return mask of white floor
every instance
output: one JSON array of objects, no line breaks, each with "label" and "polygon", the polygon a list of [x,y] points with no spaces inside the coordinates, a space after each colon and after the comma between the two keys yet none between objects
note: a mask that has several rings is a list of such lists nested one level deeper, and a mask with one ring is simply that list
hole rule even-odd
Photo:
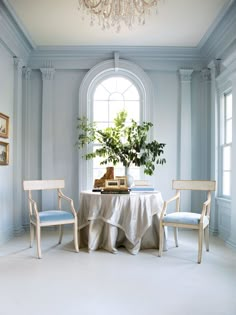
[{"label": "white floor", "polygon": [[32,249],[28,247],[28,234],[13,239],[0,249],[0,315],[26,314],[34,315],[38,314],[77,315],[174,315],[236,315],[236,251],[227,247],[216,237],[210,236],[210,253],[204,251],[202,264],[197,264],[197,238],[193,231],[180,231],[179,236],[180,247],[175,249],[173,241],[169,240],[169,249],[160,259],[157,255],[157,250],[146,250],[133,257],[122,247],[116,255],[100,250],[89,254],[84,248],[77,254],[73,252],[72,236],[67,230],[62,245],[57,245],[57,233],[53,231],[44,231],[42,240],[43,260],[36,259],[36,246]]}]

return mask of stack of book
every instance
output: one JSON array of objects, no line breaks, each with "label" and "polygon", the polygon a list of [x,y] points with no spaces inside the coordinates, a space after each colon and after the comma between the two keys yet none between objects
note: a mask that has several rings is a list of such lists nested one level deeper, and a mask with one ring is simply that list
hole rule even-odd
[{"label": "stack of book", "polygon": [[155,190],[153,186],[151,185],[149,181],[145,180],[135,180],[134,183],[134,185],[130,188],[131,192],[150,192]]},{"label": "stack of book", "polygon": [[128,187],[124,187],[114,188],[106,187],[101,190],[101,194],[128,194],[130,193],[130,189],[126,188]]}]

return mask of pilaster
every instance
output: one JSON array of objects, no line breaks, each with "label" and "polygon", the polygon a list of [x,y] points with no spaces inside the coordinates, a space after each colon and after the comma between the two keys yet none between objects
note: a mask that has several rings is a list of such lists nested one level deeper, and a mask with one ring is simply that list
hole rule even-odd
[{"label": "pilaster", "polygon": [[[217,173],[218,165],[218,136],[217,132],[218,128],[218,103],[216,83],[216,77],[219,76],[221,63],[220,60],[213,60],[208,66],[210,70],[211,76],[211,102],[210,119],[211,123],[210,146],[210,160],[211,164],[210,169],[210,179],[214,180],[218,180],[218,171]],[[217,234],[218,232],[218,215],[216,205],[215,197],[218,193],[216,191],[215,194],[212,194],[211,211],[210,229],[212,233]]]},{"label": "pilaster", "polygon": [[[24,170],[23,178],[24,180],[28,180],[32,179],[31,176],[30,172],[31,162],[31,145],[32,141],[31,137],[32,131],[33,125],[32,127],[31,121],[32,117],[31,116],[31,75],[32,71],[29,67],[25,67],[23,70],[24,85],[23,92],[23,113],[24,117],[23,122],[24,122],[23,127],[23,146],[24,150],[23,155],[23,172]],[[25,199],[24,197],[23,203],[25,211],[23,214],[23,226],[27,226],[28,224],[28,211],[27,213],[28,206],[27,197],[25,193]]]},{"label": "pilaster", "polygon": [[22,174],[22,74],[23,64],[22,60],[18,58],[14,58],[14,99],[13,122],[13,179],[13,195],[14,217],[14,230],[15,234],[19,234],[23,231],[22,226],[22,218],[23,214],[22,201],[23,190],[22,189],[22,179],[23,181]]},{"label": "pilaster", "polygon": [[211,105],[211,74],[210,69],[206,68],[201,70],[202,86],[201,92],[202,96],[202,101],[201,99],[202,104],[201,111],[201,126],[199,129],[200,136],[201,142],[200,159],[201,163],[200,178],[203,179],[210,179],[211,175],[210,174],[210,145],[211,141],[210,137],[211,131],[210,132],[211,125],[210,121]]},{"label": "pilaster", "polygon": [[[54,165],[53,138],[53,104],[54,83],[55,69],[53,68],[48,68],[41,68],[43,84],[42,91],[42,131],[41,162],[42,160],[41,173],[42,179],[53,179],[54,171],[53,173]],[[42,205],[44,209],[52,208],[53,204],[53,197],[49,196],[46,197],[46,194],[42,193]]]},{"label": "pilaster", "polygon": [[[192,152],[191,147],[192,149],[191,128],[191,78],[193,69],[179,69],[180,79],[180,127],[179,136],[180,140],[179,147],[180,148],[179,155],[179,172],[178,177],[181,179],[191,179],[192,175],[192,158],[191,154]],[[182,200],[182,210],[184,211],[190,208],[191,202],[191,194],[186,193],[186,195]]]},{"label": "pilaster", "polygon": [[[232,162],[232,171],[231,186],[232,192],[231,196],[232,200],[231,207],[231,221],[230,236],[228,240],[227,239],[227,243],[236,248],[236,210],[235,212],[236,206],[236,185],[234,184],[236,176],[236,168],[234,163]],[[233,101],[232,108],[232,118],[233,122],[232,131],[233,138],[232,139],[232,161],[235,161],[236,161],[236,109],[236,70],[232,73],[231,77],[232,87],[232,103]]]}]

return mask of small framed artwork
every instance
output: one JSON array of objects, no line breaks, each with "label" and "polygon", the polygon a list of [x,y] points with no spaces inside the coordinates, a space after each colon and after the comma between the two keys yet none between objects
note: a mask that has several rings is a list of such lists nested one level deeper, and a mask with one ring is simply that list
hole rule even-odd
[{"label": "small framed artwork", "polygon": [[0,165],[8,165],[9,163],[9,143],[1,142],[0,140]]},{"label": "small framed artwork", "polygon": [[125,176],[116,176],[115,179],[119,180],[120,187],[127,187],[127,177]]},{"label": "small framed artwork", "polygon": [[9,117],[1,113],[0,114],[0,137],[4,138],[8,138],[9,136]]},{"label": "small framed artwork", "polygon": [[120,186],[119,180],[115,180],[117,179],[113,180],[106,180],[105,183],[105,188],[119,188]]}]

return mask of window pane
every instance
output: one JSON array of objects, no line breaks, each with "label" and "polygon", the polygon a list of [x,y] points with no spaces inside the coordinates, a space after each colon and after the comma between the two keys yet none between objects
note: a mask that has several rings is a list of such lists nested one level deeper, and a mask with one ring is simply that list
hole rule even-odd
[{"label": "window pane", "polygon": [[124,101],[118,101],[120,102],[114,101],[110,101],[109,104],[109,121],[112,122],[113,122],[115,117],[116,117],[118,112],[119,112],[125,108],[124,105]]},{"label": "window pane", "polygon": [[228,170],[231,170],[231,147],[229,146],[225,147],[223,149],[223,169],[224,171]]},{"label": "window pane", "polygon": [[223,172],[223,195],[228,196],[230,196],[231,193],[230,188],[230,172]]},{"label": "window pane", "polygon": [[93,119],[95,122],[104,121],[108,121],[108,102],[106,101],[94,101],[93,112]]},{"label": "window pane", "polygon": [[109,92],[107,91],[103,85],[99,85],[96,89],[94,95],[94,100],[107,100],[109,96]]},{"label": "window pane", "polygon": [[119,92],[123,94],[129,87],[133,86],[131,82],[128,80],[122,77],[117,77],[117,83],[116,81],[117,87],[117,91],[121,91]]},{"label": "window pane", "polygon": [[[128,115],[127,120],[130,121],[133,119],[138,122],[140,122],[140,98],[138,90],[134,84],[129,80],[125,78],[120,76],[121,77],[112,77],[105,80],[99,84],[95,90],[93,101],[93,118],[96,123],[97,128],[102,129],[106,128],[109,126],[114,126],[114,119],[120,111],[125,109]],[[106,170],[106,165],[101,167],[100,162],[104,159],[100,158],[94,158],[93,161],[93,179],[102,177]],[[115,175],[120,176],[124,175],[124,168],[122,164],[120,164],[115,166]],[[136,167],[131,169],[135,179],[140,179],[140,168]],[[94,150],[98,147],[96,142],[94,145]]]},{"label": "window pane", "polygon": [[125,107],[127,111],[128,115],[127,116],[127,120],[131,120],[132,119],[136,121],[137,122],[141,121],[140,120],[140,109],[139,111],[140,102],[138,101],[125,101]]},{"label": "window pane", "polygon": [[228,120],[226,122],[225,139],[226,143],[227,144],[232,142],[232,119]]},{"label": "window pane", "polygon": [[117,92],[113,93],[111,93],[110,96],[109,101],[112,102],[110,101],[114,101],[121,102],[119,101],[123,102],[124,98],[122,94]]},{"label": "window pane", "polygon": [[96,123],[97,130],[98,129],[102,130],[108,127],[109,126],[108,122],[102,122],[100,123]]},{"label": "window pane", "polygon": [[226,101],[225,99],[226,103],[226,119],[228,119],[232,117],[232,93],[226,95]]},{"label": "window pane", "polygon": [[117,78],[114,77],[112,78],[107,79],[102,82],[103,87],[108,91],[110,92],[108,93],[113,93],[117,91]]},{"label": "window pane", "polygon": [[123,94],[126,100],[138,100],[138,102],[140,98],[139,95],[137,88],[133,85],[132,85],[123,93],[125,94]]}]

